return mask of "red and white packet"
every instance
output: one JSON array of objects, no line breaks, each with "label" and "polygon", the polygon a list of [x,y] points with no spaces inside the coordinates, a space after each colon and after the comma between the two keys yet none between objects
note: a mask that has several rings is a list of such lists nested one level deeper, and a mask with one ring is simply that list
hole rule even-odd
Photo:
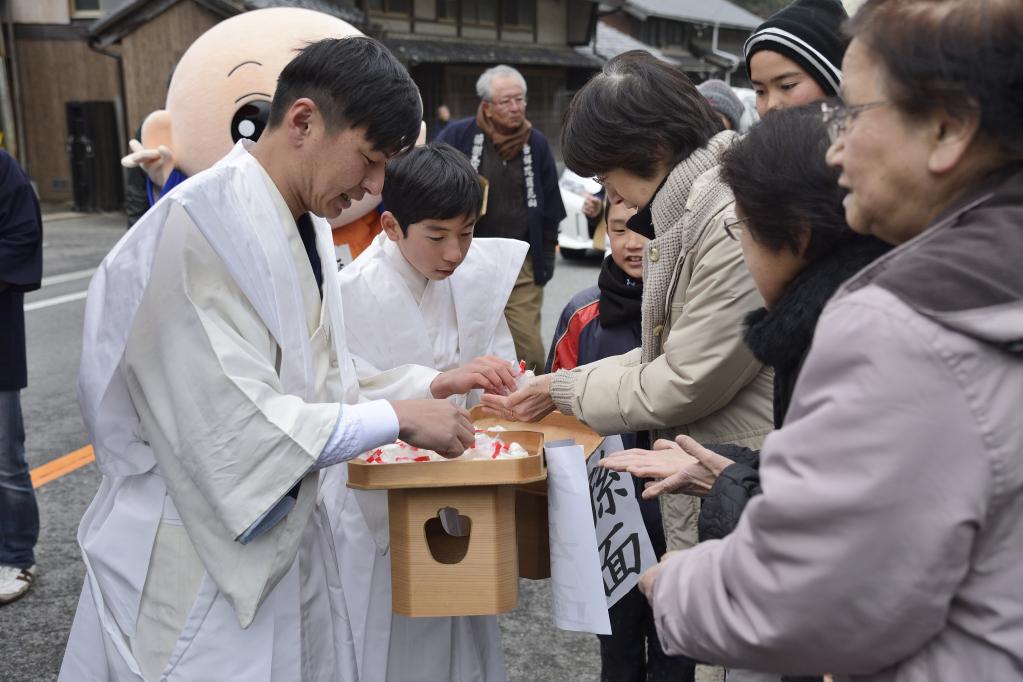
[{"label": "red and white packet", "polygon": [[520,360],[518,364],[518,373],[515,378],[516,388],[519,391],[535,377],[534,371],[526,369],[526,364],[525,360]]}]

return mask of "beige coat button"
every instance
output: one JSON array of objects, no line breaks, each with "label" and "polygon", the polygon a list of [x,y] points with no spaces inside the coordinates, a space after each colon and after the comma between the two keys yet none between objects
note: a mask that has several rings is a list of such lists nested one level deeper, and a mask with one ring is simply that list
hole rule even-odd
[{"label": "beige coat button", "polygon": [[652,262],[658,262],[660,254],[658,247],[651,247],[649,253],[649,257]]},{"label": "beige coat button", "polygon": [[664,328],[663,325],[656,325],[653,329],[653,334],[655,337],[659,337],[662,333]]}]

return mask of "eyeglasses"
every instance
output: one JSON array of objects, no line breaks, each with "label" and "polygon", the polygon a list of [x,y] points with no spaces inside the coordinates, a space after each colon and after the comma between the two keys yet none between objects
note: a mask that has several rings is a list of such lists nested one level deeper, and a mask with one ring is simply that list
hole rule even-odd
[{"label": "eyeglasses", "polygon": [[606,176],[597,175],[592,177],[592,180],[598,184],[602,187],[604,187],[606,182]]},{"label": "eyeglasses", "polygon": [[513,105],[526,106],[527,102],[527,96],[518,96],[505,98],[498,101],[490,100],[493,105],[500,108],[505,109],[509,108]]},{"label": "eyeglasses", "polygon": [[749,217],[743,217],[729,220],[724,223],[724,228],[727,235],[730,239],[738,241],[743,230],[745,229],[742,224],[749,220]]},{"label": "eyeglasses", "polygon": [[821,102],[821,119],[826,128],[829,139],[832,144],[838,140],[855,120],[857,116],[865,111],[890,104],[890,100],[880,100],[851,106],[841,102],[833,103]]}]

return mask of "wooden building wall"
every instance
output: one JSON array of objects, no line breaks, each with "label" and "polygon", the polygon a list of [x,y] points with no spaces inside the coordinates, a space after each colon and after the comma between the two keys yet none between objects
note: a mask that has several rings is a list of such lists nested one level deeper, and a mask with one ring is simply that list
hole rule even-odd
[{"label": "wooden building wall", "polygon": [[126,106],[129,130],[133,135],[148,114],[165,106],[167,88],[174,66],[194,40],[222,19],[218,16],[194,2],[183,0],[126,36],[121,41],[124,69]]},{"label": "wooden building wall", "polygon": [[91,50],[83,39],[16,38],[18,67],[20,80],[27,171],[37,185],[41,200],[49,202],[70,201],[72,191],[70,164],[66,148],[67,130],[65,103],[69,101],[105,100],[116,101],[119,97],[118,74],[115,60]]}]

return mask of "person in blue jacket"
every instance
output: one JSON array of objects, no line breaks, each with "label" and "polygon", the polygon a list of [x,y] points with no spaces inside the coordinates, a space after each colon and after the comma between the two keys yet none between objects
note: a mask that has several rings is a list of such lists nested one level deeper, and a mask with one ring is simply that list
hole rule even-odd
[{"label": "person in blue jacket", "polygon": [[[596,286],[582,290],[573,297],[562,311],[545,367],[547,372],[569,369],[608,357],[623,354],[639,346],[641,342],[641,303],[643,288],[643,256],[648,238],[629,229],[625,224],[637,211],[619,203],[606,206],[606,222],[611,254],[604,259]],[[679,679],[676,659],[664,655],[657,639],[651,608],[637,588],[633,588],[609,609],[612,635],[600,635],[602,680],[618,682],[648,682]],[[663,555],[665,548],[659,505],[640,498],[641,482],[634,478],[634,487],[644,521],[656,555]],[[637,433],[620,434],[625,448],[637,447]]]},{"label": "person in blue jacket", "polygon": [[487,213],[476,223],[476,237],[498,237],[518,239],[529,243],[530,248],[504,312],[520,359],[526,360],[527,369],[542,372],[545,354],[540,328],[543,287],[553,276],[559,223],[566,215],[559,188],[555,159],[545,136],[525,119],[527,83],[518,71],[506,65],[498,65],[487,70],[480,76],[476,86],[481,102],[475,116],[452,122],[437,135],[436,141],[450,144],[468,156],[474,169],[488,181]]},{"label": "person in blue jacket", "polygon": [[39,514],[24,450],[25,436],[20,401],[20,390],[27,386],[26,344],[24,310],[24,293],[40,288],[42,273],[42,224],[39,204],[26,174],[8,153],[0,150],[0,606],[23,596],[32,585],[36,573],[34,549],[39,533]]}]

